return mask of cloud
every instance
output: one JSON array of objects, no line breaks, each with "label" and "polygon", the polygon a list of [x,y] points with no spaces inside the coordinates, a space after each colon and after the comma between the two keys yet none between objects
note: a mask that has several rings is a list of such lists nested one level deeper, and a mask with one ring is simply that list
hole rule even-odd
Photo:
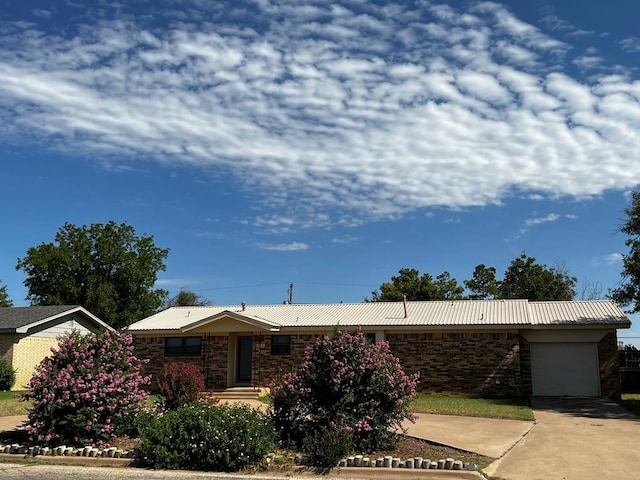
[{"label": "cloud", "polygon": [[543,217],[534,217],[526,220],[524,225],[528,227],[545,223],[556,222],[560,217],[560,215],[555,213],[551,213]]},{"label": "cloud", "polygon": [[636,37],[630,37],[623,39],[620,43],[621,48],[626,52],[631,53],[636,53],[640,52],[640,38]]},{"label": "cloud", "polygon": [[154,286],[160,288],[175,287],[179,287],[181,288],[190,285],[201,283],[201,279],[182,277],[184,278],[163,278],[157,279]]},{"label": "cloud", "polygon": [[331,240],[331,244],[336,245],[354,244],[358,242],[359,238],[351,235],[347,235],[339,238],[332,238]]},{"label": "cloud", "polygon": [[[15,144],[36,142],[43,148],[93,159],[121,172],[151,158],[165,164],[186,165],[235,176],[239,196],[244,190],[263,199],[254,218],[246,222],[269,233],[287,233],[301,229],[360,224],[384,218],[398,218],[413,211],[439,207],[455,209],[496,204],[515,194],[531,198],[586,197],[637,185],[640,169],[635,153],[640,149],[640,85],[629,71],[610,76],[604,55],[575,53],[565,34],[577,32],[564,22],[547,20],[551,35],[518,18],[504,6],[491,2],[472,3],[467,10],[436,3],[345,2],[341,5],[310,2],[207,2],[169,1],[152,15],[118,14],[116,9],[95,10],[86,15],[41,14],[5,23],[0,28],[0,139]],[[588,70],[589,78],[574,76],[575,65]],[[55,24],[58,18],[72,19],[73,24]],[[621,45],[633,49],[631,39]]]},{"label": "cloud", "polygon": [[572,220],[577,218],[577,216],[573,214],[568,214],[562,215],[555,213],[550,213],[544,216],[536,216],[526,219],[522,228],[519,229],[517,234],[509,240],[515,240],[520,238],[524,235],[528,233],[533,227],[547,223],[552,223],[564,218]]},{"label": "cloud", "polygon": [[598,258],[594,261],[595,265],[603,265],[608,266],[621,264],[623,259],[623,255],[619,253],[612,253],[605,256]]},{"label": "cloud", "polygon": [[300,242],[273,244],[258,244],[259,248],[264,250],[279,251],[283,252],[300,251],[304,251],[310,248],[308,244]]}]

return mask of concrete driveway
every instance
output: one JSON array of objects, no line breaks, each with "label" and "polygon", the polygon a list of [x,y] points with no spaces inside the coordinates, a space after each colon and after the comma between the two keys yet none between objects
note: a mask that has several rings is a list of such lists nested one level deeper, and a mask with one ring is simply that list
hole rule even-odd
[{"label": "concrete driveway", "polygon": [[531,400],[537,423],[522,440],[501,458],[487,467],[484,471],[489,477],[506,480],[581,480],[598,479],[617,480],[640,479],[640,417],[634,416],[615,403],[593,398],[560,398],[538,397]]}]

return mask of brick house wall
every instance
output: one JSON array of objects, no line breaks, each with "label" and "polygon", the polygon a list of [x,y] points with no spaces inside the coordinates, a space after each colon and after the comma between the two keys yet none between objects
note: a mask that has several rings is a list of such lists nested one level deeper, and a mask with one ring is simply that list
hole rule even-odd
[{"label": "brick house wall", "polygon": [[531,358],[531,350],[529,342],[521,335],[519,335],[520,351],[520,364],[521,386],[521,395],[526,396],[532,395],[532,381]]},{"label": "brick house wall", "polygon": [[257,348],[254,348],[254,383],[260,386],[268,386],[279,379],[286,373],[294,371],[302,362],[305,350],[310,345],[315,343],[316,338],[322,334],[303,334],[299,335],[290,335],[291,347],[289,355],[271,355],[271,335],[260,336],[254,341]]},{"label": "brick house wall", "polygon": [[202,342],[201,355],[165,355],[165,337],[153,337],[135,336],[135,353],[138,358],[149,359],[143,370],[145,375],[152,374],[152,390],[157,389],[157,378],[161,373],[165,363],[178,362],[196,365],[205,375],[205,386],[209,389],[222,389],[227,387],[227,380],[228,336],[216,335],[205,335]]},{"label": "brick house wall", "polygon": [[[527,396],[532,394],[531,352],[529,342],[517,332],[494,332],[386,333],[385,338],[389,343],[391,352],[398,357],[408,375],[420,371],[420,383],[417,390],[427,393],[460,394],[483,396]],[[225,389],[228,383],[229,335],[204,334],[201,354],[196,356],[164,356],[164,337],[135,336],[136,356],[151,359],[145,367],[145,372],[157,377],[165,363],[174,361],[190,363],[198,366],[205,373],[207,389]],[[305,349],[322,333],[290,335],[290,355],[271,355],[271,334],[253,334],[252,382],[254,386],[268,386],[282,377],[284,373],[293,371],[302,361]],[[616,335],[614,331],[607,334],[598,344],[602,397],[619,399],[621,390]]]},{"label": "brick house wall", "polygon": [[208,389],[215,389],[217,390],[226,388],[228,384],[228,368],[227,368],[229,348],[229,337],[225,335],[214,335],[208,334],[204,336],[203,347],[204,352],[202,370],[205,374],[205,384]]},{"label": "brick house wall", "polygon": [[518,396],[522,394],[519,337],[517,333],[446,332],[442,333],[390,333],[386,335],[392,354],[397,355],[407,374],[420,373],[420,383],[417,390],[428,393],[453,394],[463,394],[483,396]]}]

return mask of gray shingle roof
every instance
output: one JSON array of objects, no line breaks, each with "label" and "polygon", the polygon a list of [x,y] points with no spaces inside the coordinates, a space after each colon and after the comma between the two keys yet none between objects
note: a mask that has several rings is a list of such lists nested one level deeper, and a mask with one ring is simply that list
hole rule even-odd
[{"label": "gray shingle roof", "polygon": [[40,306],[18,307],[0,307],[0,332],[15,332],[23,327],[76,312],[80,312],[86,317],[104,327],[109,328],[106,324],[79,305],[59,305],[54,306]]}]

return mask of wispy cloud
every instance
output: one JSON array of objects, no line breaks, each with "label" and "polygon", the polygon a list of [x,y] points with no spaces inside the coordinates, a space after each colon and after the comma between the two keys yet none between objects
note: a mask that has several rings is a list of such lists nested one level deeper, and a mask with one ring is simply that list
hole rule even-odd
[{"label": "wispy cloud", "polygon": [[[21,143],[37,141],[42,147],[98,159],[120,169],[148,159],[235,174],[239,186],[261,196],[258,214],[249,223],[269,233],[287,233],[303,228],[355,225],[381,218],[397,218],[412,211],[433,207],[458,208],[496,204],[515,192],[530,198],[598,195],[611,188],[632,188],[640,177],[640,165],[635,154],[640,148],[640,87],[631,69],[611,76],[601,55],[575,53],[566,34],[579,31],[559,20],[547,19],[551,35],[521,20],[501,4],[490,2],[471,3],[466,10],[429,2],[422,4],[351,2],[329,4],[310,2],[168,2],[152,16],[119,13],[108,9],[65,16],[76,20],[71,26],[55,24],[61,13],[34,12],[33,17],[0,25],[0,135],[6,141]],[[589,70],[588,78],[572,76],[573,64]],[[634,48],[631,38],[622,47]]]},{"label": "wispy cloud", "polygon": [[620,45],[623,50],[630,53],[636,53],[640,52],[640,38],[636,37],[628,37],[621,41]]},{"label": "wispy cloud", "polygon": [[612,253],[601,257],[599,257],[594,260],[594,265],[603,265],[608,266],[620,264],[622,263],[623,258],[622,254],[618,253]]},{"label": "wispy cloud", "polygon": [[526,227],[528,227],[545,223],[556,222],[561,216],[555,213],[551,213],[547,215],[542,217],[535,217],[527,219],[524,223]]},{"label": "wispy cloud", "polygon": [[163,288],[178,287],[182,288],[191,285],[201,283],[201,279],[182,277],[184,278],[162,278],[158,279],[155,283],[155,287]]},{"label": "wispy cloud", "polygon": [[264,250],[279,251],[283,252],[302,251],[308,250],[310,248],[308,244],[300,242],[291,242],[293,243],[267,244],[262,243],[258,245],[259,248]]},{"label": "wispy cloud", "polygon": [[534,216],[527,219],[523,222],[523,227],[519,229],[517,234],[509,240],[515,240],[520,238],[524,235],[528,233],[531,229],[540,225],[548,223],[552,223],[564,218],[572,220],[578,217],[574,214],[569,214],[561,215],[557,213],[550,213],[543,216]]},{"label": "wispy cloud", "polygon": [[358,238],[354,236],[350,235],[348,235],[338,238],[332,238],[331,240],[331,244],[336,245],[353,244],[358,242]]}]

